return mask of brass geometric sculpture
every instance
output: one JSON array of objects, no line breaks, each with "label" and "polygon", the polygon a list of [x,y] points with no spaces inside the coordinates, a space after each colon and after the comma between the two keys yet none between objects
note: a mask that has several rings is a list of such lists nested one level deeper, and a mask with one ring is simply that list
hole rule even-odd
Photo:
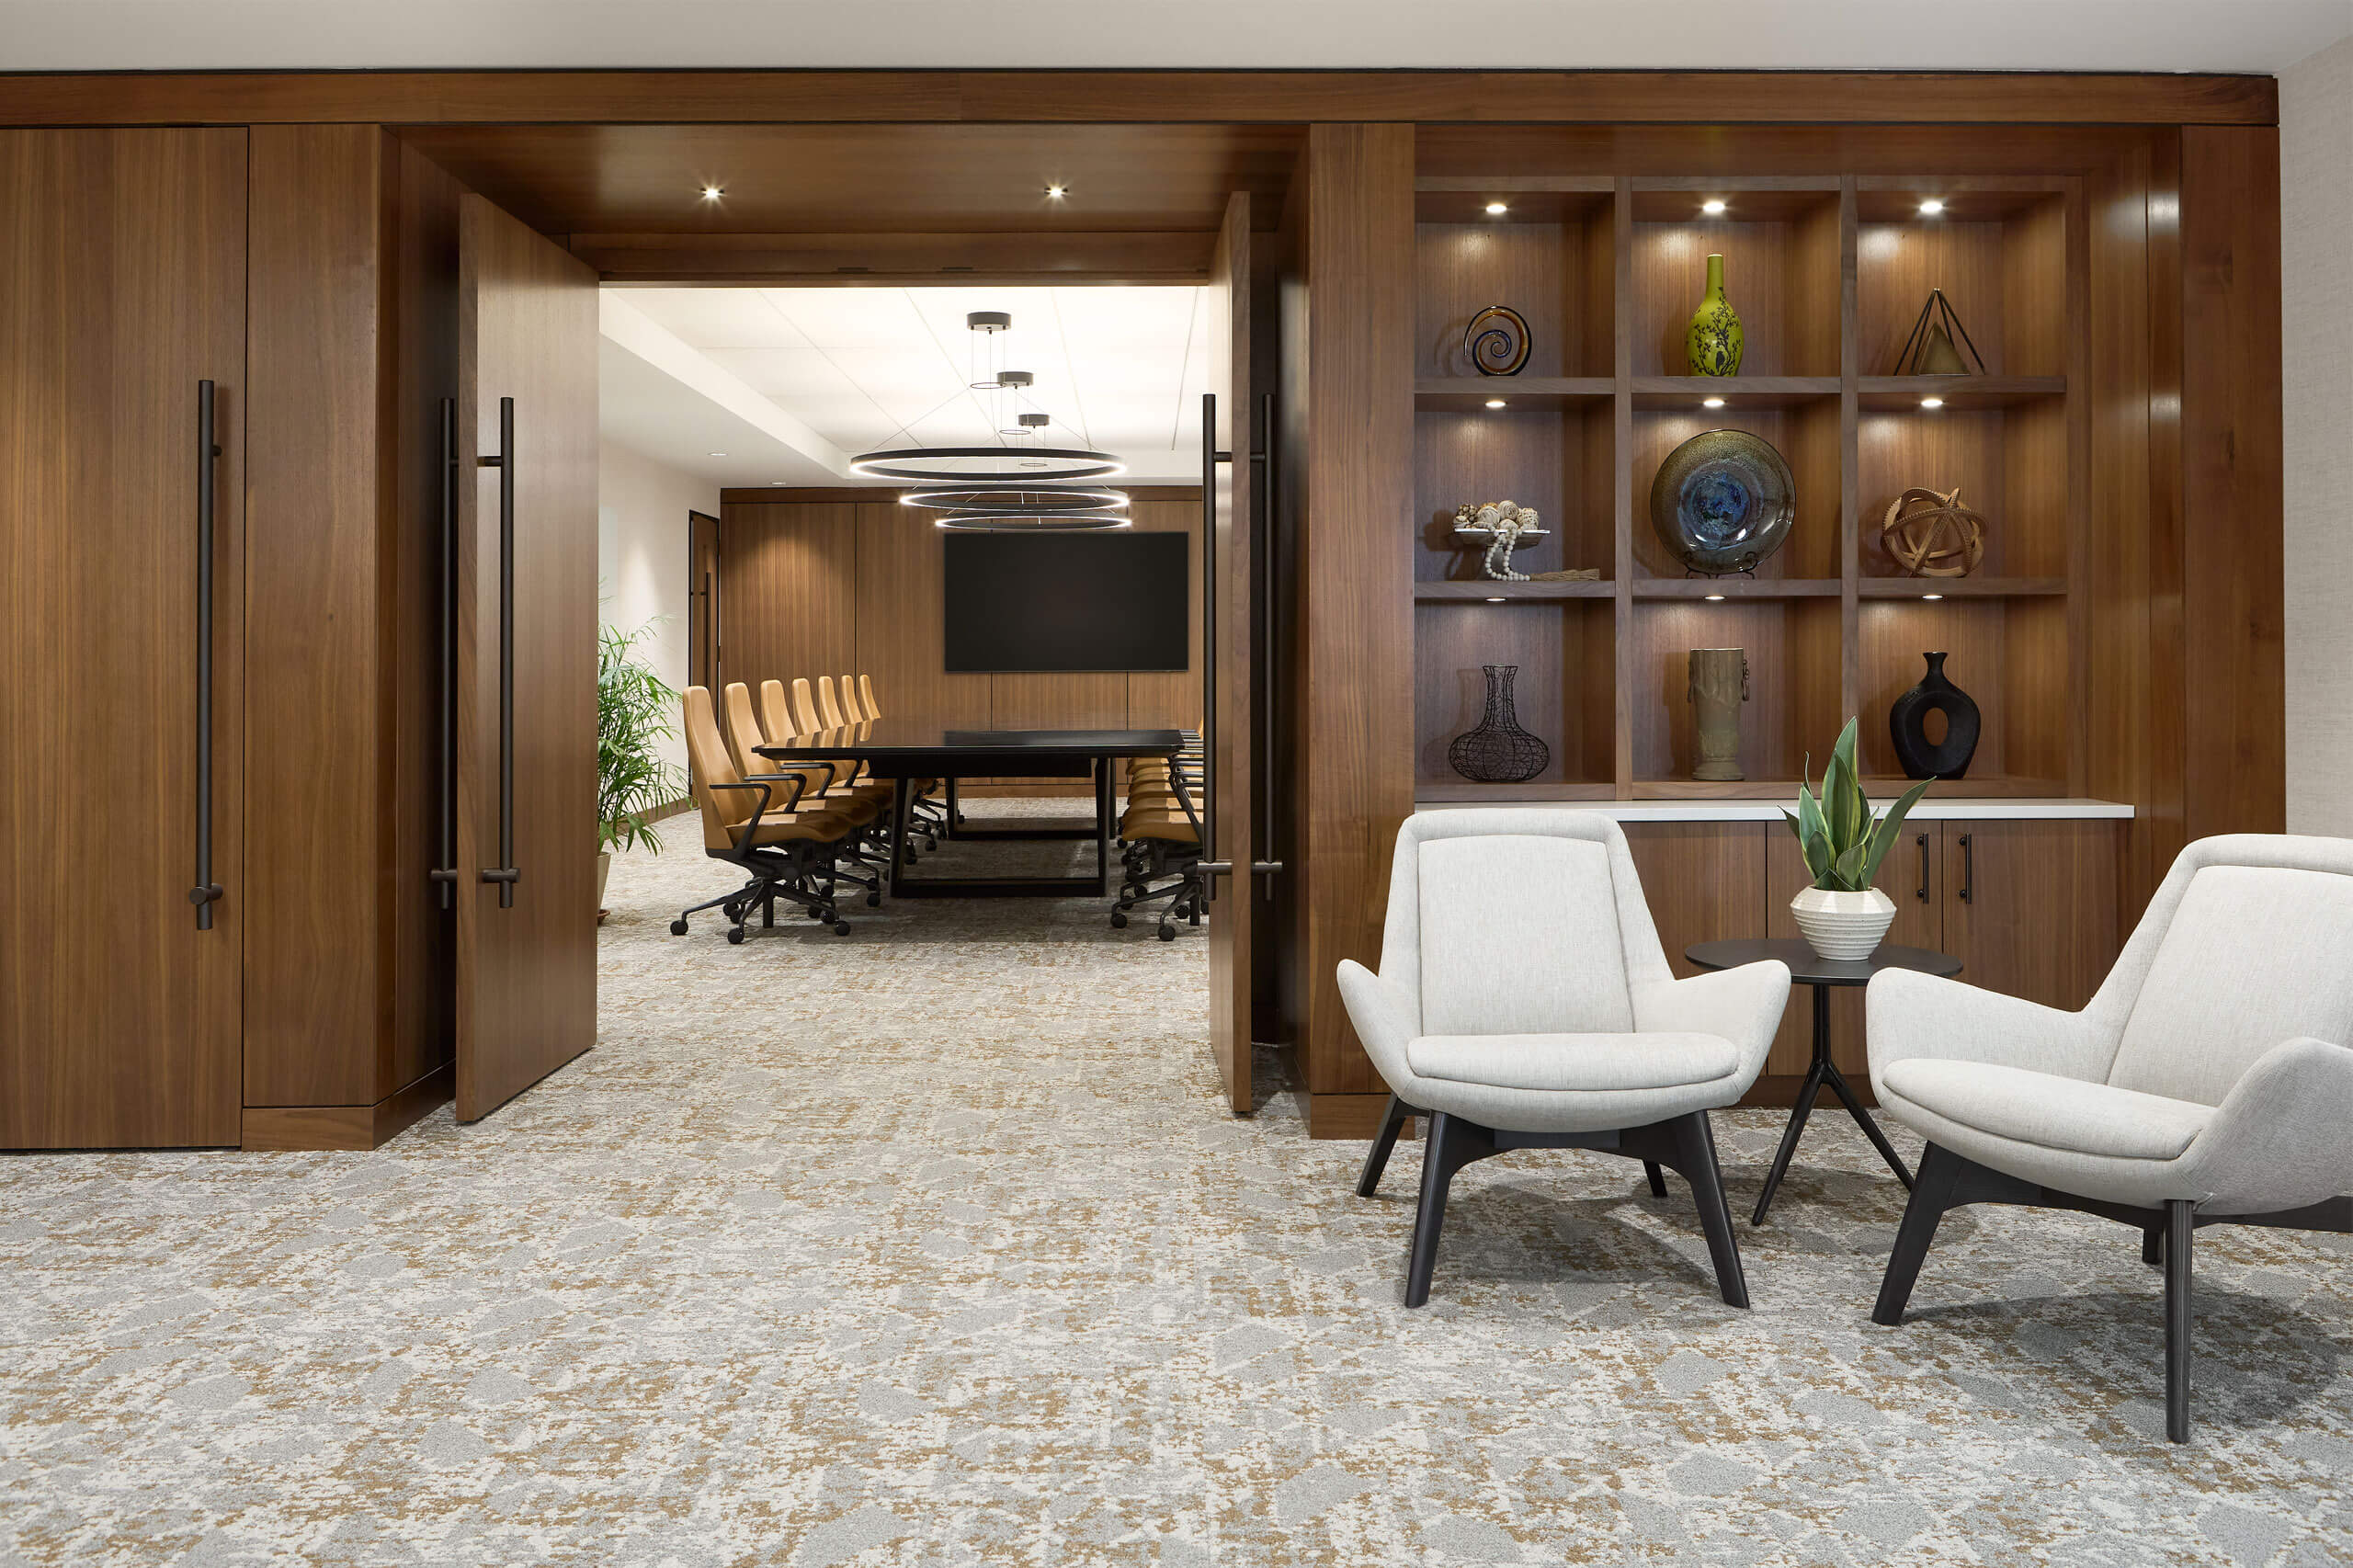
[{"label": "brass geometric sculpture", "polygon": [[1984,521],[1979,514],[1959,503],[1959,488],[1941,494],[1924,486],[1904,490],[1888,507],[1881,526],[1882,544],[1891,557],[1915,577],[1964,577],[1982,562],[1984,546]]},{"label": "brass geometric sculpture", "polygon": [[1976,364],[1976,373],[1985,373],[1984,361],[1940,288],[1933,288],[1897,359],[1895,375],[1934,375],[1971,373],[1953,343],[1956,335]]}]

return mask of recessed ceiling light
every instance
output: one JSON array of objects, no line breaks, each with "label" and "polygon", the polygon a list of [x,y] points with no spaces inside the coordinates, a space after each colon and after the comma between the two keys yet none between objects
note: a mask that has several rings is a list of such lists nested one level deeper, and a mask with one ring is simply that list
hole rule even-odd
[{"label": "recessed ceiling light", "polygon": [[1920,597],[1925,601],[1934,601],[1940,600],[1945,597],[1940,594],[1925,594]]},{"label": "recessed ceiling light", "polygon": [[779,487],[788,485],[790,482],[779,480],[768,482],[771,487]]},{"label": "recessed ceiling light", "polygon": [[1046,197],[1051,199],[1063,199],[1067,194],[1067,187],[1058,182],[1046,185],[1045,191]]},{"label": "recessed ceiling light", "polygon": [[1506,407],[1506,401],[1500,398],[1492,398],[1485,401],[1484,406],[1491,410],[1498,410]]},{"label": "recessed ceiling light", "polygon": [[703,200],[715,201],[721,199],[724,193],[723,187],[708,184],[701,187],[700,195]]},{"label": "recessed ceiling light", "polygon": [[1494,216],[1500,216],[1506,214],[1509,210],[1507,204],[1499,200],[1494,200],[1486,203],[1484,209],[1487,215]]},{"label": "recessed ceiling light", "polygon": [[1927,396],[1921,399],[1920,405],[1923,409],[1931,410],[1940,409],[1944,404],[1944,401],[1941,397],[1934,396]]},{"label": "recessed ceiling light", "polygon": [[1721,602],[1725,598],[1724,595],[1718,593],[1714,593],[1702,596],[1708,602]]},{"label": "recessed ceiling light", "polygon": [[1702,408],[1712,409],[1719,409],[1725,406],[1725,399],[1721,396],[1710,396],[1702,400]]},{"label": "recessed ceiling light", "polygon": [[1944,212],[1945,205],[1941,199],[1932,198],[1924,200],[1919,204],[1918,210],[1922,216],[1936,216]]},{"label": "recessed ceiling light", "polygon": [[1702,202],[1701,210],[1704,214],[1711,216],[1720,215],[1726,212],[1727,203],[1722,199],[1710,199]]},{"label": "recessed ceiling light", "polygon": [[707,453],[708,458],[722,459],[725,458],[728,454],[723,451],[710,451]]}]

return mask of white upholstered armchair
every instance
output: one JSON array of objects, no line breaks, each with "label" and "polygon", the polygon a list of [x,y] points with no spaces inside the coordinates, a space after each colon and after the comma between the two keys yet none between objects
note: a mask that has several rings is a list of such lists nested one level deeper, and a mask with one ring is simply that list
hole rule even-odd
[{"label": "white upholstered armchair", "polygon": [[2197,1226],[2230,1221],[2343,1232],[2353,1224],[2353,840],[2237,835],[2200,840],[2184,848],[2104,984],[2083,1011],[2071,1014],[1924,975],[1884,971],[1869,984],[1867,1009],[1870,1074],[1883,1110],[1929,1140],[1873,1314],[1882,1325],[1899,1323],[1942,1212],[1972,1202],[2005,1202],[2081,1210],[2141,1228],[2145,1260],[2165,1267],[2167,1435],[2187,1440],[2192,1238]]},{"label": "white upholstered armchair", "polygon": [[1654,1194],[1664,1196],[1663,1166],[1690,1181],[1724,1301],[1745,1308],[1747,1296],[1706,1112],[1738,1101],[1761,1069],[1787,1001],[1789,970],[1772,961],[1679,981],[1670,972],[1622,833],[1606,816],[1559,810],[1463,810],[1415,815],[1401,827],[1396,845],[1380,974],[1344,960],[1337,978],[1353,1025],[1392,1092],[1387,1116],[1361,1174],[1358,1195],[1372,1196],[1404,1119],[1428,1117],[1419,1206],[1408,1254],[1405,1305],[1425,1304],[1450,1178],[1463,1165],[1509,1149],[1595,1148],[1643,1161]]}]

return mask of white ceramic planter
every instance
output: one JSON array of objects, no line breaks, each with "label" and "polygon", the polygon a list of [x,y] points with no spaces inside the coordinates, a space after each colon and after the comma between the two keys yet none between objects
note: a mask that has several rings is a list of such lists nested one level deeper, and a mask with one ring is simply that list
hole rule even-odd
[{"label": "white ceramic planter", "polygon": [[597,902],[601,915],[605,906],[605,897],[609,873],[611,856],[609,851],[599,851],[597,858]]},{"label": "white ceramic planter", "polygon": [[1803,937],[1822,958],[1834,960],[1860,960],[1868,958],[1883,938],[1897,911],[1893,901],[1876,887],[1859,892],[1840,892],[1810,887],[1800,892],[1791,901],[1791,911]]}]

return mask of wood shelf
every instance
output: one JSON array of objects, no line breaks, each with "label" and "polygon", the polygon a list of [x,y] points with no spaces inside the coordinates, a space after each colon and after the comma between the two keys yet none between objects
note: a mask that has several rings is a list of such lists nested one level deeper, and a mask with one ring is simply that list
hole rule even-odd
[{"label": "wood shelf", "polygon": [[2007,408],[2043,399],[2064,398],[2067,389],[2064,376],[1949,375],[1946,376],[1866,376],[1859,379],[1859,405],[1868,412],[1915,412],[1927,416],[1939,411],[1921,408],[1921,399],[1932,396],[1943,399],[1943,410],[1961,412]]},{"label": "wood shelf", "polygon": [[1415,586],[1415,599],[1423,603],[1531,600],[1608,599],[1614,597],[1614,584],[1608,580],[1503,582],[1480,579],[1417,582]]},{"label": "wood shelf", "polygon": [[1995,597],[2029,597],[2064,596],[2069,590],[2064,577],[1976,576],[1947,579],[1881,576],[1864,576],[1858,583],[1859,597],[1867,599],[1920,599],[1932,593],[1949,599]]},{"label": "wood shelf", "polygon": [[[1753,779],[1716,783],[1683,778],[1637,779],[1631,784],[1633,800],[1785,801],[1794,809],[1799,785],[1798,779]],[[1973,772],[1963,779],[1944,781],[1931,787],[1930,799],[1940,790],[1954,796],[1979,799],[2056,799],[2065,795],[2062,780],[1999,775],[1980,776]],[[1867,775],[1861,782],[1876,807],[1885,808],[1918,780],[1898,776]],[[1495,790],[1528,791],[1526,786],[1496,786]],[[1817,771],[1813,786],[1819,791],[1820,777]]]},{"label": "wood shelf", "polygon": [[1590,801],[1614,800],[1615,787],[1608,781],[1540,784],[1531,783],[1483,784],[1459,779],[1452,781],[1422,781],[1415,788],[1416,801],[1442,803],[1459,803],[1502,800],[1519,801]]},{"label": "wood shelf", "polygon": [[1635,376],[1632,381],[1633,406],[1640,410],[1699,411],[1704,398],[1722,397],[1729,407],[1778,408],[1839,397],[1841,387],[1839,377],[1756,376],[1713,377],[1688,376]]},{"label": "wood shelf", "polygon": [[1416,412],[1503,412],[1485,409],[1488,400],[1504,398],[1510,413],[1558,411],[1577,403],[1606,403],[1613,396],[1614,384],[1609,378],[1509,376],[1425,378],[1415,382],[1415,397]]},{"label": "wood shelf", "polygon": [[1637,578],[1631,585],[1632,597],[1638,600],[1712,599],[1837,598],[1842,585],[1837,578]]}]

